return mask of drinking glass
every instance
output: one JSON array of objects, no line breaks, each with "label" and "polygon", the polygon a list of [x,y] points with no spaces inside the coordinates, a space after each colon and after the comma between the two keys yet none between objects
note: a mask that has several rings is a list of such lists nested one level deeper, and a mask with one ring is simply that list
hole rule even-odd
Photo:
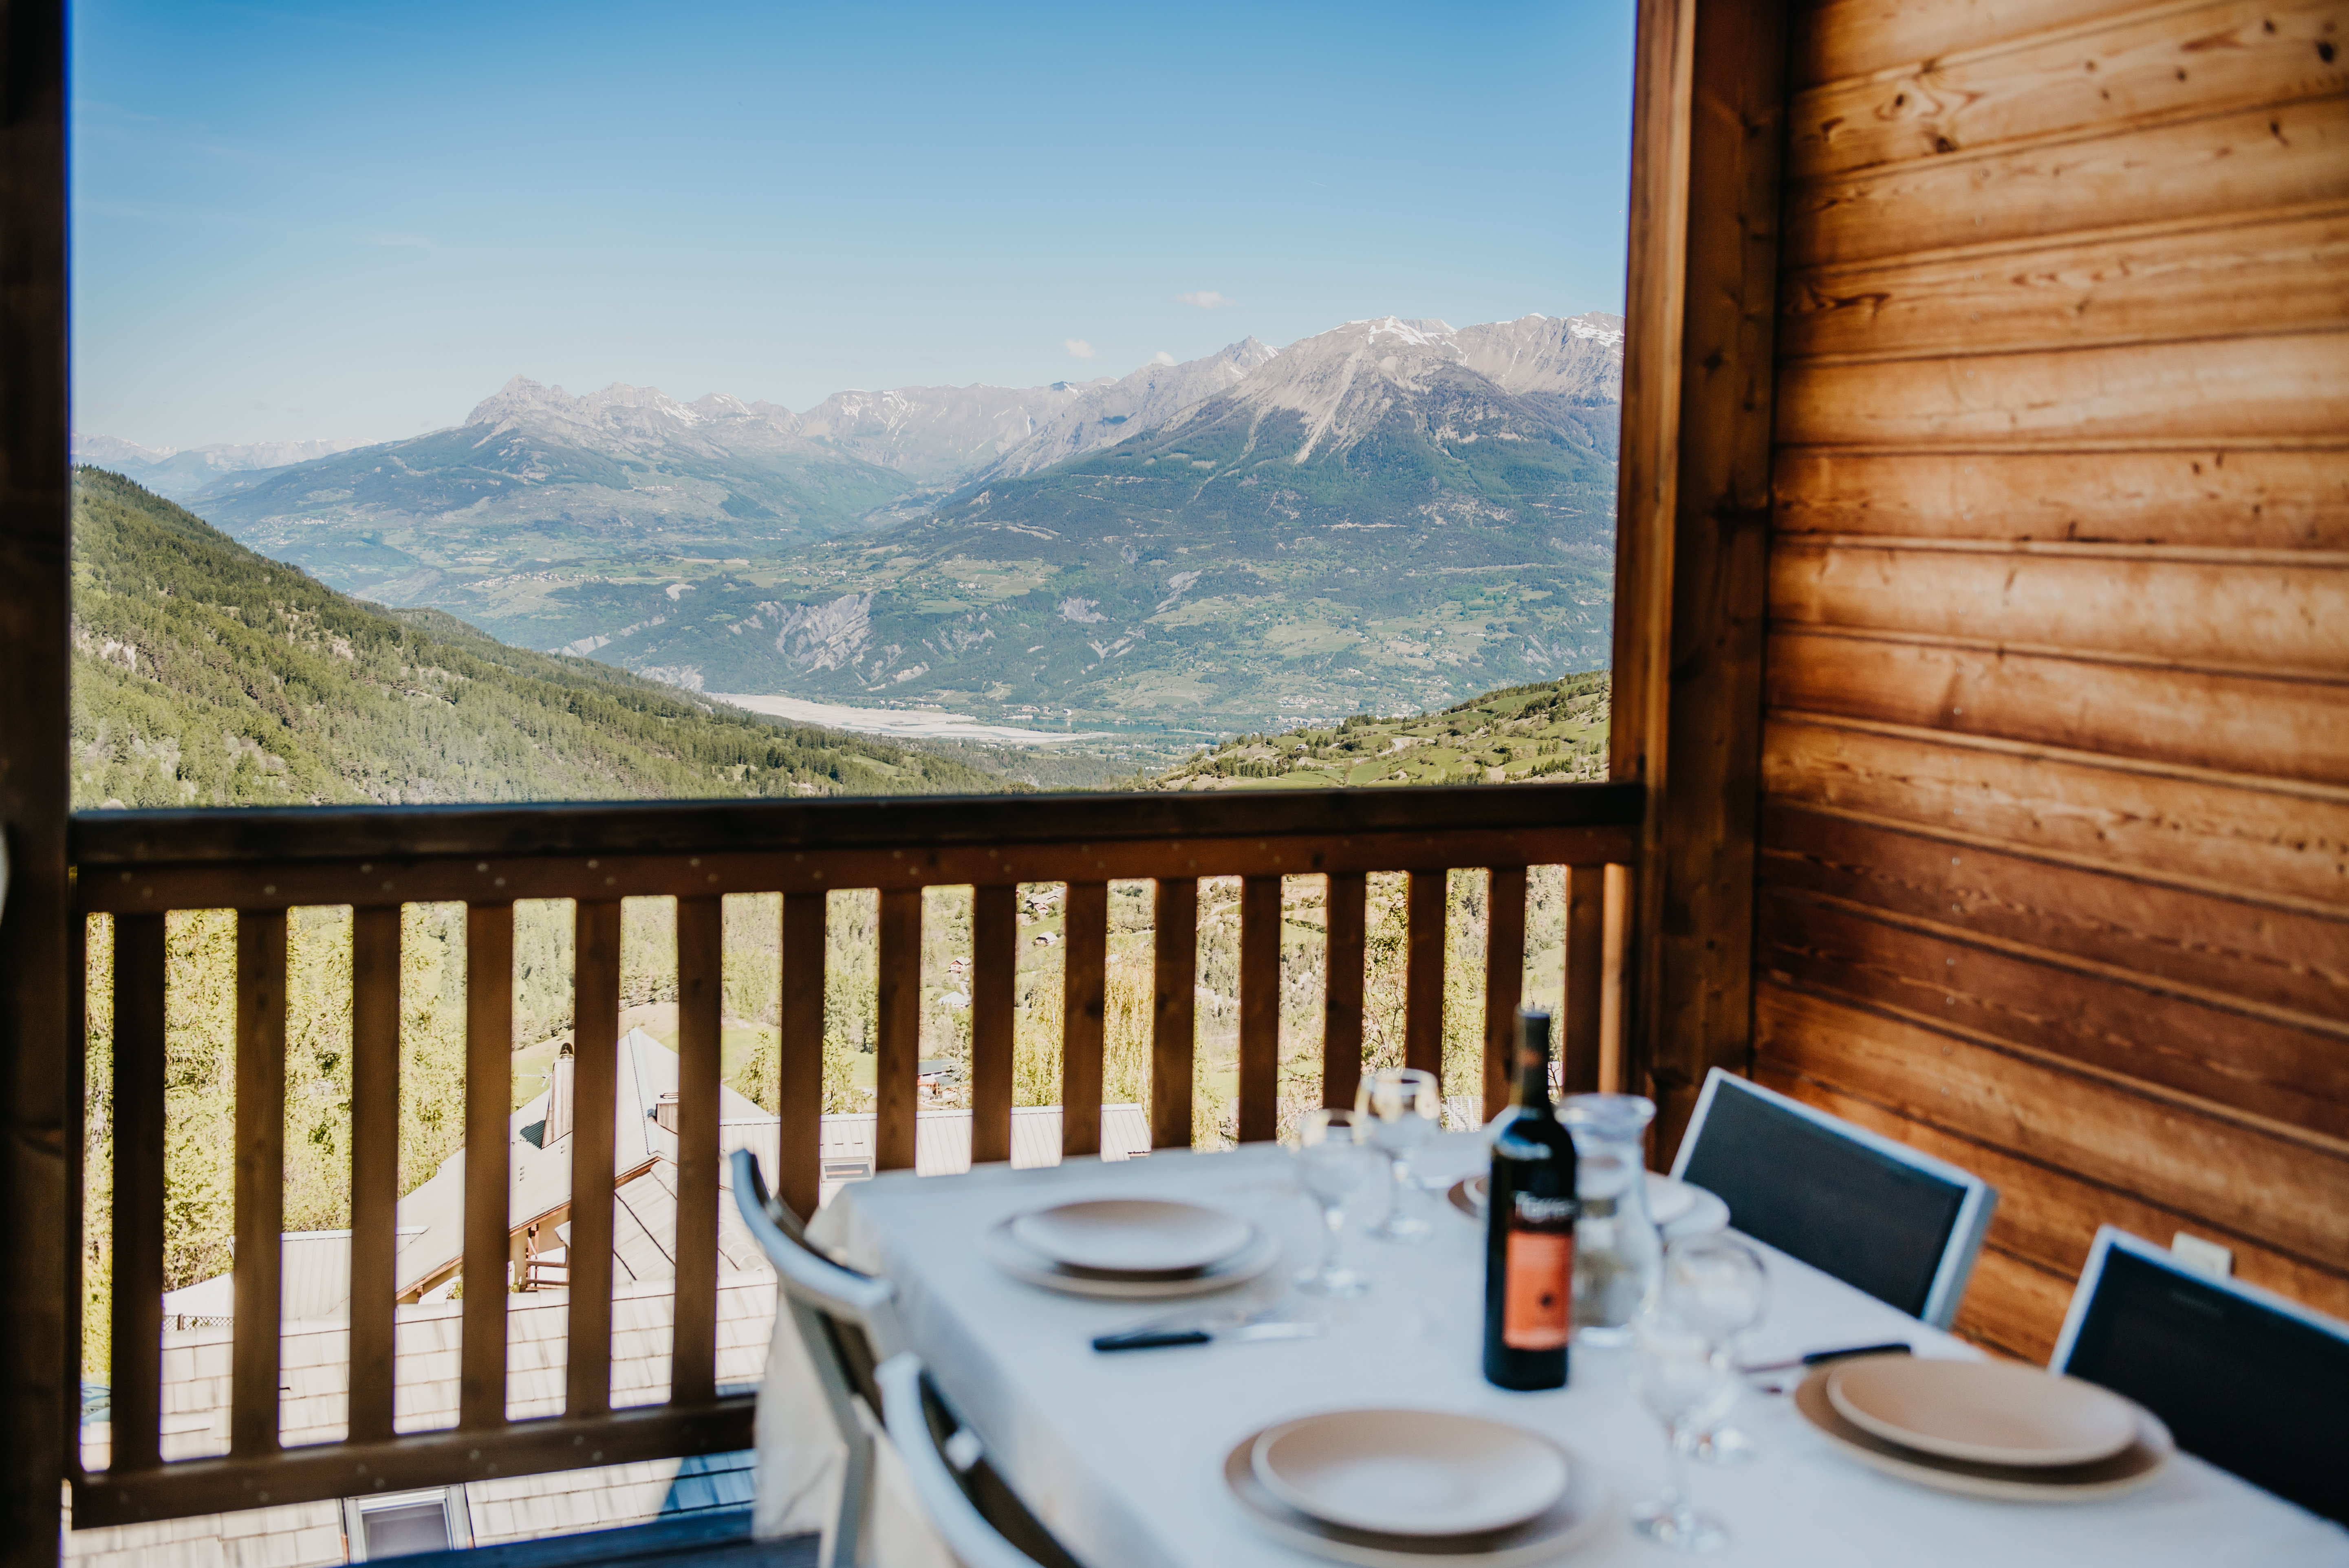
[{"label": "drinking glass", "polygon": [[1631,1521],[1640,1533],[1674,1551],[1694,1553],[1714,1550],[1727,1542],[1727,1532],[1721,1520],[1694,1509],[1686,1493],[1687,1460],[1698,1432],[1724,1414],[1735,1397],[1735,1387],[1725,1368],[1716,1361],[1707,1332],[1676,1315],[1669,1295],[1661,1292],[1633,1325],[1630,1369],[1632,1385],[1646,1408],[1663,1426],[1671,1458],[1667,1485],[1657,1496],[1635,1507]]},{"label": "drinking glass", "polygon": [[[1666,1250],[1661,1290],[1676,1315],[1707,1338],[1714,1363],[1734,1393],[1737,1387],[1733,1373],[1736,1337],[1760,1323],[1769,1296],[1766,1264],[1754,1248],[1733,1237],[1718,1234],[1676,1241]],[[1696,1434],[1691,1451],[1700,1461],[1716,1464],[1740,1462],[1753,1456],[1752,1441],[1727,1421],[1724,1415],[1702,1428]]]},{"label": "drinking glass", "polygon": [[1337,1258],[1346,1201],[1367,1187],[1376,1172],[1371,1150],[1362,1143],[1361,1122],[1354,1112],[1340,1109],[1318,1109],[1308,1111],[1300,1122],[1297,1155],[1300,1181],[1320,1208],[1327,1239],[1319,1266],[1300,1272],[1296,1280],[1301,1289],[1326,1297],[1359,1296],[1370,1284],[1360,1273],[1340,1267]]},{"label": "drinking glass", "polygon": [[1410,1153],[1435,1135],[1441,1112],[1440,1087],[1434,1074],[1421,1069],[1384,1068],[1364,1075],[1359,1086],[1355,1115],[1370,1144],[1387,1158],[1391,1200],[1386,1216],[1367,1233],[1389,1243],[1414,1243],[1425,1241],[1433,1232],[1428,1221],[1406,1211],[1408,1195],[1419,1190],[1408,1169]]}]

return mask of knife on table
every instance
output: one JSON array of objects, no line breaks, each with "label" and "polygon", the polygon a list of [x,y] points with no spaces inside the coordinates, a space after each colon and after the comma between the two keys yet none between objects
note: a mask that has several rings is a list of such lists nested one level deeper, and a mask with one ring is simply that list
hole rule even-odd
[{"label": "knife on table", "polygon": [[1881,1355],[1912,1355],[1912,1346],[1904,1341],[1871,1345],[1818,1350],[1795,1357],[1771,1362],[1743,1365],[1735,1369],[1742,1374],[1748,1375],[1791,1370],[1798,1367],[1808,1367],[1846,1359]]},{"label": "knife on table", "polygon": [[1319,1336],[1319,1324],[1299,1321],[1268,1321],[1220,1327],[1147,1328],[1096,1336],[1092,1342],[1094,1351],[1105,1353],[1180,1346],[1298,1339]]}]

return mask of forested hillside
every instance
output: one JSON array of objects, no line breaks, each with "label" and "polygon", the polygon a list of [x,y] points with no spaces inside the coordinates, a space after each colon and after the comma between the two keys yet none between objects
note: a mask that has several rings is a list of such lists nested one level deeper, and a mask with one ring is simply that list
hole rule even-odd
[{"label": "forested hillside", "polygon": [[988,791],[1019,786],[963,761],[742,713],[594,662],[505,646],[438,611],[386,611],[336,593],[297,570],[253,552],[183,509],[117,475],[87,467],[77,473],[74,542],[74,804],[138,807]]}]

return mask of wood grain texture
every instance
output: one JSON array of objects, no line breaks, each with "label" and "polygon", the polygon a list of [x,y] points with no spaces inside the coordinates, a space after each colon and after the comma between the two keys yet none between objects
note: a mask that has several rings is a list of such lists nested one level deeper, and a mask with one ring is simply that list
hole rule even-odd
[{"label": "wood grain texture", "polygon": [[1845,446],[1959,444],[1986,441],[2069,443],[2116,439],[2206,442],[2237,439],[2336,441],[2349,424],[2349,333],[2323,332],[1891,361],[1797,361],[1785,366],[1780,377],[1776,416],[1779,439],[1785,444]]},{"label": "wood grain texture", "polygon": [[1245,878],[1242,887],[1239,943],[1239,995],[1237,1140],[1243,1143],[1273,1140],[1277,1131],[1283,904],[1283,879],[1276,876]]},{"label": "wood grain texture", "polygon": [[1608,867],[1596,866],[1568,869],[1568,907],[1563,951],[1563,1002],[1558,1048],[1562,1093],[1597,1092],[1600,1089],[1609,935],[1607,915]]},{"label": "wood grain texture", "polygon": [[2012,847],[2095,869],[2123,871],[2220,894],[2262,900],[2303,902],[2321,910],[2349,909],[2349,792],[2266,789],[2259,778],[2134,768],[2125,762],[1905,727],[1840,724],[1782,714],[1765,729],[1764,787],[1785,799],[1970,838],[1986,847]]},{"label": "wood grain texture", "polygon": [[263,1457],[277,1449],[283,1246],[285,1101],[286,1022],[286,919],[283,912],[240,913],[237,920],[235,1023],[233,1342],[230,1395],[231,1453],[241,1458]]},{"label": "wood grain texture", "polygon": [[826,905],[827,895],[821,893],[785,894],[781,902],[781,979],[780,997],[779,1168],[772,1177],[774,1193],[804,1222],[812,1218],[820,1197]]},{"label": "wood grain texture", "polygon": [[1013,1030],[1018,932],[1016,887],[1009,883],[974,887],[971,1007],[972,1162],[1007,1161],[1010,1159],[1013,1088]]},{"label": "wood grain texture", "polygon": [[676,916],[678,997],[678,1118],[675,1254],[676,1278],[670,1398],[678,1404],[700,1404],[714,1398],[719,1171],[719,1090],[722,1069],[723,918],[721,900],[713,898],[678,899]]},{"label": "wood grain texture", "polygon": [[2008,453],[1831,453],[1788,448],[1776,454],[1774,521],[1782,537],[1796,533],[1876,534],[1918,539],[2046,541],[2277,550],[2349,550],[2349,450],[2261,451],[2197,448],[2164,451]]},{"label": "wood grain texture", "polygon": [[2189,338],[2322,330],[2349,317],[2349,214],[2334,210],[2255,222],[2215,222],[2185,231],[2170,225],[2134,229],[2088,241],[1981,248],[1920,260],[1904,259],[1866,267],[1816,268],[1788,275],[1782,287],[1781,346],[1788,358],[1841,356],[1884,358],[2012,352]]},{"label": "wood grain texture", "polygon": [[622,906],[618,900],[580,901],[574,906],[574,986],[572,1179],[569,1222],[565,1414],[576,1418],[595,1417],[610,1411],[610,1362],[617,1076],[617,1026],[622,955]]},{"label": "wood grain texture", "polygon": [[1963,57],[2031,39],[2048,38],[2109,26],[2113,18],[2146,8],[2128,0],[1823,0],[1793,8],[1791,79],[1804,88],[1952,56]]},{"label": "wood grain texture", "polygon": [[2349,558],[2297,565],[2049,556],[1986,544],[1977,549],[1903,550],[1896,542],[1821,544],[1793,537],[1780,540],[1769,569],[1771,614],[1783,624],[1897,631],[1910,634],[2168,660],[2208,668],[2337,679],[2349,676]]},{"label": "wood grain texture", "polygon": [[1772,707],[2048,746],[2106,756],[2334,785],[2349,784],[2349,686],[2200,673],[1858,635],[1831,635],[1785,626],[1770,637],[1768,692]]},{"label": "wood grain texture", "polygon": [[1190,1148],[1193,1141],[1193,1114],[1198,892],[1195,878],[1162,878],[1155,883],[1154,909],[1154,983],[1151,1046],[1150,1111],[1153,1150]]},{"label": "wood grain texture", "polygon": [[1892,1014],[2016,1047],[2288,1126],[2349,1141],[2349,1024],[2295,1026],[2123,977],[2042,949],[1990,945],[1948,925],[1870,914],[1863,909],[1774,892],[1762,899],[1757,959],[1775,979],[1865,1003]]},{"label": "wood grain texture", "polygon": [[2070,1299],[2072,1280],[1995,1245],[1984,1245],[1952,1327],[1959,1334],[2014,1358],[2044,1367],[2052,1354]]},{"label": "wood grain texture", "polygon": [[399,1052],[400,911],[396,906],[356,909],[353,915],[351,1224],[348,1437],[355,1441],[380,1440],[393,1436],[395,1410],[395,1306],[400,1108]]},{"label": "wood grain texture", "polygon": [[[1404,1023],[1404,1067],[1442,1075],[1444,975],[1448,944],[1446,923],[1447,872],[1411,872],[1407,881]],[[1444,1092],[1457,1092],[1461,1086],[1444,1085]]]},{"label": "wood grain texture", "polygon": [[1323,1055],[1323,1107],[1350,1109],[1355,1101],[1363,1063],[1363,1008],[1367,893],[1367,879],[1360,873],[1332,873],[1327,878]]},{"label": "wood grain texture", "polygon": [[2349,99],[2333,98],[2013,149],[1994,149],[1788,184],[1785,263],[1804,266],[1866,261],[1943,248],[2101,230],[2127,224],[2220,218],[2349,198]]},{"label": "wood grain texture", "polygon": [[1493,868],[1488,872],[1484,1047],[1481,1099],[1484,1119],[1488,1121],[1506,1107],[1510,1098],[1516,1026],[1516,1015],[1522,1000],[1525,966],[1526,872],[1525,868]]},{"label": "wood grain texture", "polygon": [[2098,1226],[2108,1223],[2164,1243],[2180,1230],[2219,1242],[2235,1253],[2234,1275],[2338,1315],[2349,1316],[2349,1274],[2277,1249],[2195,1215],[2154,1202],[2131,1190],[2097,1184],[2073,1173],[1904,1116],[1864,1099],[1804,1077],[1766,1055],[1756,1061],[1755,1080],[1835,1115],[1970,1171],[1999,1189],[2000,1199],[1992,1219],[1991,1240],[2007,1251],[2072,1279],[2084,1265]]},{"label": "wood grain texture", "polygon": [[2051,1063],[2032,1059],[1834,999],[1807,995],[1766,979],[1757,985],[1757,1056],[1824,1086],[1869,1101],[1888,1111],[2210,1223],[2306,1262],[2334,1268],[2349,1256],[2349,1149],[2287,1136]]},{"label": "wood grain texture", "polygon": [[2349,37],[2349,13],[2335,0],[2266,5],[2256,0],[2219,0],[2188,9],[2159,5],[2114,15],[2097,27],[1983,48],[1809,88],[1795,96],[1788,110],[1787,170],[1796,179],[1846,173],[1885,164],[2070,134],[2111,125],[2257,108],[2342,91],[2349,83],[2349,64],[2339,48]]},{"label": "wood grain texture", "polygon": [[1105,1017],[1106,940],[1108,886],[1102,882],[1073,882],[1066,884],[1062,1083],[1064,1158],[1098,1154],[1100,1148]]},{"label": "wood grain texture", "polygon": [[1800,808],[1779,799],[1764,805],[1762,878],[1767,886],[1841,899],[2087,960],[2188,987],[2299,1013],[2312,1021],[2349,1017],[2349,910],[2331,917],[2213,895],[1916,831],[1901,831]]},{"label": "wood grain texture", "polygon": [[913,1169],[916,1162],[916,1121],[918,1084],[922,896],[918,888],[885,888],[880,892],[876,1041],[876,1171]]},{"label": "wood grain texture", "polygon": [[471,1431],[499,1427],[506,1423],[507,1305],[511,1280],[509,1210],[512,1028],[512,906],[501,903],[473,904],[467,908],[465,1143],[463,1219],[463,1281],[459,1427]]},{"label": "wood grain texture", "polygon": [[110,1470],[121,1471],[152,1469],[160,1459],[166,1124],[165,921],[158,914],[118,917],[114,922],[113,1167],[109,1377],[111,1411]]}]

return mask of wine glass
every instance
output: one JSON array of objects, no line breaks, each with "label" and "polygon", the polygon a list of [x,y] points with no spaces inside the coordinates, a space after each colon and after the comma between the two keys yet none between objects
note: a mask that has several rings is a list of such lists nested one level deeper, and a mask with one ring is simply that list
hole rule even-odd
[{"label": "wine glass", "polygon": [[1691,1553],[1713,1551],[1725,1543],[1728,1534],[1721,1520],[1694,1509],[1686,1492],[1687,1459],[1698,1433],[1726,1412],[1735,1397],[1735,1387],[1725,1368],[1716,1360],[1708,1331],[1678,1316],[1668,1294],[1662,1293],[1635,1321],[1630,1361],[1630,1380],[1641,1401],[1663,1426],[1671,1458],[1667,1484],[1658,1495],[1636,1507],[1631,1519],[1638,1532],[1672,1550]]},{"label": "wine glass", "polygon": [[1385,1242],[1406,1243],[1423,1243],[1433,1232],[1427,1221],[1405,1211],[1406,1195],[1418,1190],[1409,1171],[1408,1155],[1435,1134],[1441,1111],[1440,1086],[1434,1074],[1413,1068],[1381,1068],[1364,1075],[1358,1088],[1356,1117],[1370,1144],[1387,1158],[1390,1180],[1389,1212],[1367,1233]]},{"label": "wine glass", "polygon": [[1376,1173],[1370,1149],[1362,1142],[1360,1120],[1354,1112],[1341,1109],[1318,1109],[1308,1111],[1300,1122],[1297,1156],[1301,1183],[1319,1206],[1327,1236],[1319,1266],[1300,1272],[1296,1282],[1307,1292],[1332,1298],[1361,1295],[1370,1284],[1359,1272],[1340,1267],[1337,1260],[1346,1201],[1368,1186]]},{"label": "wine glass", "polygon": [[[1737,1336],[1760,1323],[1768,1297],[1768,1274],[1763,1259],[1750,1245],[1733,1237],[1717,1234],[1677,1241],[1667,1249],[1661,1288],[1676,1315],[1706,1336],[1715,1365],[1734,1392],[1733,1355]],[[1753,1456],[1753,1443],[1722,1418],[1698,1430],[1691,1450],[1699,1460],[1711,1463],[1737,1463]]]}]

